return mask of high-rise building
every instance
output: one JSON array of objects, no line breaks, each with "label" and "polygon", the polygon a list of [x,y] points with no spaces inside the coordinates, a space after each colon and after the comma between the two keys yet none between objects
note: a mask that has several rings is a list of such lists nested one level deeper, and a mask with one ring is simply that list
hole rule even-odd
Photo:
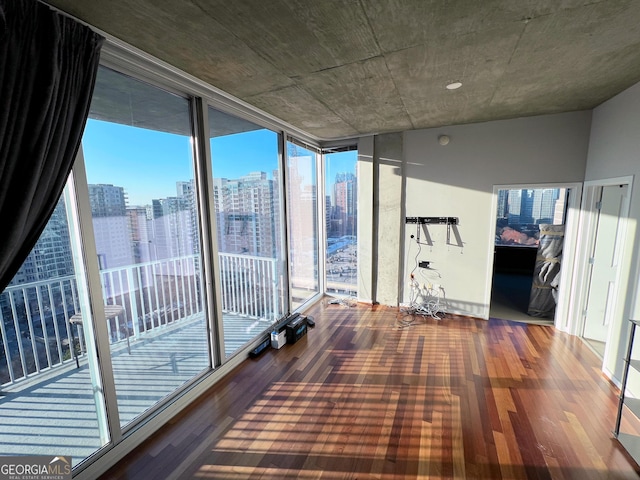
[{"label": "high-rise building", "polygon": [[338,236],[351,235],[356,235],[357,217],[357,185],[356,176],[352,173],[338,173],[334,185],[334,195],[335,207],[334,216],[337,217],[339,227]]},{"label": "high-rise building", "polygon": [[127,214],[131,235],[131,239],[133,247],[135,263],[145,263],[152,260],[149,227],[149,222],[147,216],[147,207],[134,206],[127,208]]},{"label": "high-rise building", "polygon": [[520,216],[522,196],[522,190],[512,189],[508,191],[508,205],[506,215],[508,218],[510,224],[515,224],[520,223]]},{"label": "high-rise building", "polygon": [[553,224],[557,225],[564,224],[566,219],[566,211],[567,197],[569,192],[567,188],[558,189],[558,197],[555,202],[553,213]]},{"label": "high-rise building", "polygon": [[124,188],[108,184],[88,184],[91,209],[93,218],[102,217],[107,217],[126,216],[126,211],[127,199]]},{"label": "high-rise building", "polygon": [[192,253],[197,254],[200,252],[199,226],[196,193],[194,180],[192,179],[188,181],[180,181],[176,183],[177,196],[182,199],[184,208],[188,211],[190,216],[189,221],[189,229],[192,237],[191,242],[194,249]]},{"label": "high-rise building", "polygon": [[116,186],[109,184],[88,184],[97,253],[101,270],[130,265],[134,264],[135,257],[131,240],[132,236],[130,226],[129,218],[127,214],[127,197],[123,187]]},{"label": "high-rise building", "polygon": [[266,172],[252,172],[238,179],[214,178],[214,202],[216,211],[218,232],[218,246],[220,251],[226,253],[236,253],[275,258],[277,257],[278,241],[278,226],[275,220],[278,216],[278,198],[277,181],[267,178]]},{"label": "high-rise building", "polygon": [[509,190],[499,190],[498,194],[497,203],[497,218],[507,218],[509,211]]},{"label": "high-rise building", "polygon": [[325,231],[327,232],[327,236],[331,237],[334,233],[333,220],[333,209],[330,195],[325,195]]},{"label": "high-rise building", "polygon": [[533,211],[534,203],[534,190],[527,189],[523,189],[521,192],[520,217],[520,223],[527,224],[534,223]]},{"label": "high-rise building", "polygon": [[533,191],[533,207],[532,211],[533,223],[550,223],[553,221],[555,208],[559,195],[559,189],[554,189],[549,188],[545,189],[538,189]]},{"label": "high-rise building", "polygon": [[56,206],[52,215],[38,241],[21,266],[9,285],[14,285],[61,277],[74,274],[73,259],[71,249],[64,197],[62,197]]},{"label": "high-rise building", "polygon": [[315,157],[311,155],[304,155],[298,156],[290,155],[290,159],[288,188],[291,201],[288,207],[288,212],[290,231],[289,239],[290,257],[290,273],[293,283],[306,288],[313,288],[313,283],[317,278],[316,266],[318,258],[318,249],[316,244],[318,223],[317,218],[318,207],[317,202],[317,188],[314,182],[308,180],[314,178]]},{"label": "high-rise building", "polygon": [[151,244],[151,256],[153,260],[157,260],[192,255],[194,250],[197,233],[193,231],[194,226],[192,206],[188,200],[183,197],[168,197],[152,200],[153,217],[150,221],[149,229]]}]

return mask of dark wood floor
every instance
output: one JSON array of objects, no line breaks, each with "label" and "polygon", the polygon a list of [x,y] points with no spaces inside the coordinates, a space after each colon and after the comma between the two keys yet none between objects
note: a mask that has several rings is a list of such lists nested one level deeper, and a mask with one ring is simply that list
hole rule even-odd
[{"label": "dark wood floor", "polygon": [[210,392],[125,459],[103,478],[145,479],[176,478],[228,479],[409,479],[420,478],[543,479],[638,478],[637,467],[612,436],[617,404],[617,391],[601,374],[598,359],[580,339],[556,331],[553,327],[494,320],[488,321],[457,317],[438,320],[418,318],[412,324],[399,321],[395,309],[383,307],[320,305],[312,309],[317,325],[301,341],[245,362]]}]

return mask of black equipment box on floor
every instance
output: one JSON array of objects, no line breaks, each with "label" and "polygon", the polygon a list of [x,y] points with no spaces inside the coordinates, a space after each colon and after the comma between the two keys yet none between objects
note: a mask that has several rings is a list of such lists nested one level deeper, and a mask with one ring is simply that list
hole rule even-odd
[{"label": "black equipment box on floor", "polygon": [[293,344],[307,333],[307,324],[306,317],[300,315],[286,325],[286,343]]}]

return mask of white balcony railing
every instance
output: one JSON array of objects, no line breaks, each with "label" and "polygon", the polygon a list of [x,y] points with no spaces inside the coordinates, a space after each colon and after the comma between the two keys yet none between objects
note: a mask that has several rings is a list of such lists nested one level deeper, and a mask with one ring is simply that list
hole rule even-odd
[{"label": "white balcony railing", "polygon": [[[85,354],[84,344],[73,320],[81,319],[75,275],[8,287],[0,296],[0,329],[2,344],[0,351],[0,387],[12,384],[69,363],[74,363]],[[111,343],[130,343],[167,327],[202,315],[203,309],[200,261],[195,255],[102,270],[101,275],[107,325]],[[279,316],[283,301],[275,259],[219,253],[223,312],[253,318],[275,321]]]},{"label": "white balcony railing", "polygon": [[224,253],[219,253],[222,297],[222,311],[255,318],[262,318],[276,321],[281,314],[281,308],[283,304],[282,289],[278,288],[279,278],[276,259],[253,256],[236,255]]}]

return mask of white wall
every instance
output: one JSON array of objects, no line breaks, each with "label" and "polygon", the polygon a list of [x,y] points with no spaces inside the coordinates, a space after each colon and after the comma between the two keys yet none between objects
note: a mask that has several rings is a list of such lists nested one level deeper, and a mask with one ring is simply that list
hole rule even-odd
[{"label": "white wall", "polygon": [[[610,352],[605,359],[604,369],[619,380],[621,376],[629,325],[626,318],[640,318],[640,306],[637,301],[638,279],[640,272],[637,253],[640,243],[636,236],[637,223],[640,218],[640,183],[637,178],[640,173],[640,83],[633,86],[594,109],[585,178],[592,181],[625,176],[635,176],[631,193],[629,232],[630,240],[628,246],[630,260],[622,273],[623,297],[624,306],[622,314],[612,326],[612,333],[609,348]],[[640,344],[636,344],[636,350],[640,350]],[[636,382],[640,385],[640,379]]]},{"label": "white wall", "polygon": [[[406,191],[405,216],[451,216],[460,218],[456,233],[453,228],[447,245],[447,226],[434,225],[427,227],[433,246],[423,246],[418,259],[431,261],[432,271],[416,270],[420,283],[427,281],[444,286],[450,311],[488,319],[490,265],[496,214],[492,205],[493,185],[566,183],[583,181],[584,176],[592,112],[584,111],[563,114],[533,117],[405,132],[403,146]],[[381,245],[380,248],[401,248],[405,262],[403,275],[404,301],[408,300],[408,278],[415,265],[417,245],[409,236],[416,233],[416,225],[405,225],[403,245]],[[439,134],[448,134],[451,140],[447,146],[440,146],[437,139]],[[455,233],[459,235],[463,245],[459,245]]]}]

